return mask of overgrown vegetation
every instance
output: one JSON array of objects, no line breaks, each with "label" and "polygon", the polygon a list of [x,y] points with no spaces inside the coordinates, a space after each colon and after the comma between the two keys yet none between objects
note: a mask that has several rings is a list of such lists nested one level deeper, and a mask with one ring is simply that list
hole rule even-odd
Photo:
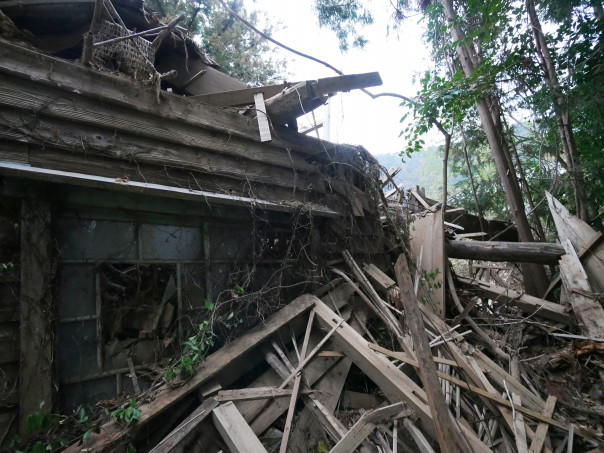
[{"label": "overgrown vegetation", "polygon": [[[454,129],[449,171],[464,177],[449,188],[451,192],[466,189],[456,203],[475,212],[479,210],[495,217],[516,220],[512,214],[518,207],[526,213],[542,199],[544,190],[550,190],[574,212],[602,230],[601,207],[604,202],[604,160],[602,156],[604,137],[604,124],[599,120],[604,113],[604,44],[603,40],[604,14],[601,2],[581,0],[548,2],[531,0],[519,1],[442,0],[411,2],[390,2],[395,21],[418,12],[422,14],[421,22],[425,25],[425,39],[431,50],[434,67],[420,78],[420,89],[412,101],[402,104],[408,111],[403,133],[409,145],[400,153],[406,158],[425,151],[422,137],[434,126],[434,120]],[[358,40],[364,26],[371,21],[371,11],[377,4],[361,0],[346,3],[348,11],[363,11],[363,18],[329,9],[329,2],[316,0],[315,5],[322,15],[330,15],[320,23],[335,31],[340,39],[351,45]],[[529,217],[531,228],[540,236],[539,223],[546,221],[546,205],[535,208],[537,215]],[[509,172],[496,163],[498,158],[510,168],[518,182],[516,190],[505,181]],[[470,187],[473,177],[478,207]],[[493,147],[494,140],[503,145],[497,149]]]},{"label": "overgrown vegetation", "polygon": [[62,450],[78,439],[82,445],[91,434],[100,432],[101,416],[102,412],[97,408],[81,405],[70,415],[50,414],[43,412],[39,412],[32,414],[27,417],[25,429],[28,439],[24,440],[16,434],[9,442],[8,447],[18,453],[37,453],[57,451]]},{"label": "overgrown vegetation", "polygon": [[[287,76],[286,61],[278,57],[273,48],[261,37],[237,20],[231,17],[216,1],[210,0],[193,1],[165,0],[148,0],[146,5],[156,12],[160,19],[167,21],[184,12],[186,17],[182,24],[199,43],[203,51],[218,64],[223,72],[245,83],[256,86],[282,82]],[[233,10],[267,34],[271,34],[279,24],[273,24],[268,19],[266,13],[257,10],[247,11],[242,0],[228,0],[227,5]]]}]

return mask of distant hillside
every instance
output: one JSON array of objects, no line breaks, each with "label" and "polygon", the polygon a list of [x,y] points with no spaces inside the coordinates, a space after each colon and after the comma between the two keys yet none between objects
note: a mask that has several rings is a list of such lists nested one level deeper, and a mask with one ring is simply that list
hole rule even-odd
[{"label": "distant hillside", "polygon": [[439,199],[441,195],[442,187],[442,157],[438,148],[433,146],[427,148],[420,153],[413,154],[411,158],[406,158],[404,163],[402,157],[395,153],[374,156],[382,166],[389,170],[400,166],[402,169],[395,178],[396,183],[402,183],[405,188],[410,188],[418,185],[425,188],[427,197]]}]

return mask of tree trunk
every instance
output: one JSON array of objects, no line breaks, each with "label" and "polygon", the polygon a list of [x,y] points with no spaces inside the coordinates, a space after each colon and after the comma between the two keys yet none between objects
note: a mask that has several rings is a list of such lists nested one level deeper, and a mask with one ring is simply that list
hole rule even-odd
[{"label": "tree trunk", "polygon": [[530,210],[532,213],[534,227],[537,232],[538,237],[540,241],[545,241],[546,239],[544,231],[538,214],[530,191],[530,187],[526,178],[518,152],[517,148],[513,140],[512,131],[503,115],[503,122],[508,135],[512,144],[512,151],[521,180],[521,187],[525,194]]},{"label": "tree trunk", "polygon": [[530,242],[528,243],[517,242],[477,241],[448,241],[446,244],[447,256],[453,258],[479,260],[497,262],[522,262],[548,264],[557,264],[561,256],[565,254],[564,247],[559,244]]},{"label": "tree trunk", "polygon": [[[525,212],[525,208],[520,187],[513,166],[500,119],[498,109],[492,110],[485,96],[476,101],[476,107],[490,146],[499,176],[504,188],[510,210],[512,214],[522,242],[533,242],[534,238]],[[478,58],[468,44],[459,44],[467,41],[463,33],[455,26],[459,19],[453,7],[452,0],[441,0],[445,16],[451,27],[451,34],[453,41],[457,43],[456,50],[461,62],[463,70],[466,76],[471,76],[475,68],[474,62]],[[543,266],[532,264],[523,264],[523,270],[526,291],[532,295],[542,295],[547,288],[548,282]],[[495,118],[491,115],[495,112]]]},{"label": "tree trunk", "polygon": [[544,80],[551,88],[554,93],[555,99],[554,111],[555,111],[558,130],[560,135],[571,181],[574,187],[576,208],[577,215],[581,220],[588,221],[587,200],[584,178],[581,168],[579,155],[574,138],[568,105],[561,89],[556,69],[544,35],[535,9],[534,0],[527,0],[526,4],[535,40],[535,46],[544,70]]}]

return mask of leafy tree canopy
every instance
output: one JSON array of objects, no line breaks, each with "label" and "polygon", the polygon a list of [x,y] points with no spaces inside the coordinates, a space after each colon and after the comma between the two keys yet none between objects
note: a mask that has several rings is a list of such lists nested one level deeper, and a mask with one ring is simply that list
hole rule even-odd
[{"label": "leafy tree canopy", "polygon": [[[204,52],[218,64],[223,72],[247,84],[258,86],[281,82],[286,76],[286,61],[278,56],[265,40],[236,19],[232,18],[218,3],[212,0],[193,1],[173,0],[147,0],[148,6],[157,13],[160,19],[167,21],[181,13],[185,14],[184,25],[200,44]],[[270,35],[276,27],[268,22],[266,14],[257,10],[247,11],[242,0],[226,0],[229,7],[265,33]]]},{"label": "leafy tree canopy", "polygon": [[[559,119],[568,113],[580,159],[580,168],[584,173],[591,220],[600,220],[593,225],[602,228],[599,207],[604,205],[604,110],[604,13],[601,0],[533,0],[557,74],[559,85],[552,84],[537,48],[527,0],[452,0],[457,19],[453,21],[444,18],[444,0],[383,0],[381,6],[390,4],[397,20],[413,12],[420,12],[426,28],[425,39],[430,48],[434,64],[432,69],[420,77],[420,88],[413,100],[403,104],[408,110],[402,133],[409,143],[401,153],[406,158],[424,149],[422,138],[437,120],[444,125],[455,124],[450,169],[468,174],[463,156],[460,128],[466,131],[466,142],[471,170],[476,179],[479,202],[489,212],[503,218],[506,212],[505,203],[475,108],[475,101],[488,93],[491,109],[507,123],[502,126],[509,149],[513,151],[515,169],[521,177],[525,173],[524,194],[540,200],[545,189],[552,190],[573,210],[573,178],[568,169],[559,131]],[[314,0],[321,24],[335,31],[341,42],[351,45],[356,41],[362,42],[361,28],[371,22],[358,17],[371,17],[372,4],[365,0]],[[461,72],[462,65],[456,50],[458,45],[468,46],[476,55],[473,74]],[[461,31],[462,38],[457,41],[455,30]],[[466,177],[453,190],[468,182]]]}]

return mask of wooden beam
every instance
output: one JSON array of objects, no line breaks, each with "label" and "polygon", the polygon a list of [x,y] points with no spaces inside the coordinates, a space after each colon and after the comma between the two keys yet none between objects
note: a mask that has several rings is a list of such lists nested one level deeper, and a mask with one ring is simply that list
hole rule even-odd
[{"label": "wooden beam", "polygon": [[485,282],[458,276],[458,280],[463,283],[465,287],[474,291],[479,294],[490,298],[494,300],[514,304],[523,311],[530,314],[534,313],[538,316],[551,320],[568,324],[568,314],[566,310],[562,305],[554,303],[512,290],[489,284]]},{"label": "wooden beam", "polygon": [[[238,401],[249,401],[269,399],[291,397],[292,393],[292,389],[280,389],[276,387],[255,387],[253,388],[226,390],[219,391],[215,398],[217,402]],[[300,394],[309,394],[315,391],[312,390],[300,390]]]},{"label": "wooden beam", "polygon": [[331,337],[345,320],[341,319],[323,338],[307,356],[306,356],[283,382],[279,388],[285,388],[289,383],[293,379],[297,376],[299,372],[303,370],[304,366],[316,355],[323,346]]},{"label": "wooden beam", "polygon": [[56,311],[52,293],[52,283],[56,268],[53,252],[54,242],[51,235],[51,219],[52,205],[45,193],[34,185],[22,200],[21,212],[20,269],[21,273],[20,308],[20,346],[21,354],[19,378],[19,431],[26,437],[29,433],[25,430],[27,418],[31,415],[41,412],[48,414],[52,413],[55,400],[55,389],[53,382],[55,337],[51,320]]},{"label": "wooden beam", "polygon": [[310,112],[326,102],[329,94],[342,91],[348,91],[352,89],[364,88],[383,84],[378,72],[373,73],[349,75],[320,79],[315,81],[308,81],[300,82],[293,86],[284,90],[280,93],[266,100],[267,112],[272,121],[278,124],[283,124],[288,123],[305,114]]},{"label": "wooden beam", "polygon": [[215,425],[229,449],[231,453],[267,453],[265,449],[234,404],[230,402],[217,406],[212,413]]},{"label": "wooden beam", "polygon": [[[338,442],[330,451],[330,453],[349,453],[355,451],[356,449],[371,432],[375,429],[377,424],[397,416],[403,411],[404,407],[403,403],[397,403],[385,407],[364,413],[361,417],[352,427],[345,436],[341,438]],[[412,414],[409,411],[408,415]]]},{"label": "wooden beam", "polygon": [[278,94],[287,88],[291,87],[293,83],[285,83],[283,84],[271,85],[254,88],[227,91],[202,95],[191,96],[187,99],[193,99],[206,104],[210,104],[218,106],[242,106],[254,104],[254,96],[259,93],[263,94],[265,99],[268,99]]},{"label": "wooden beam", "polygon": [[193,391],[206,381],[214,377],[224,368],[234,360],[243,356],[254,349],[257,345],[268,338],[285,325],[310,309],[317,299],[312,296],[305,295],[296,299],[268,318],[260,325],[250,330],[234,341],[226,345],[208,357],[206,361],[197,367],[197,373],[189,380],[179,387],[172,388],[166,385],[158,392],[160,396],[148,403],[141,405],[141,414],[136,430],[131,427],[125,428],[114,420],[102,425],[100,434],[91,434],[83,446],[74,444],[64,451],[68,453],[77,453],[83,448],[90,448],[98,453],[112,451],[119,442],[130,438],[134,432],[145,425],[152,419],[159,415]]},{"label": "wooden beam", "polygon": [[412,292],[413,285],[410,278],[406,257],[402,253],[398,258],[395,268],[399,289],[400,299],[405,311],[406,324],[410,331],[419,365],[419,372],[426,394],[440,447],[442,452],[456,452],[460,453],[468,450],[469,444],[452,420],[443,395],[427,337],[422,316],[417,305],[416,297]]},{"label": "wooden beam", "polygon": [[317,81],[308,81],[306,82],[301,82],[287,89],[275,96],[266,100],[267,113],[271,121],[276,124],[281,125],[288,124],[289,128],[297,131],[297,126],[296,119],[301,116],[314,110],[327,102],[328,96],[319,94],[316,88]]},{"label": "wooden beam", "polygon": [[557,264],[561,256],[565,254],[564,248],[559,244],[554,244],[534,242],[507,242],[485,241],[446,241],[446,248],[449,258],[470,259],[497,262],[524,262],[544,264]]},{"label": "wooden beam", "polygon": [[[326,363],[330,367],[321,378],[314,383],[308,382],[317,393],[315,398],[320,401],[326,409],[333,413],[339,405],[340,397],[345,386],[346,380],[352,361],[341,354],[344,358],[336,362]],[[327,441],[325,431],[312,410],[306,405],[296,419],[296,423],[292,432],[290,444],[292,453],[306,453],[308,445],[317,445],[321,440]],[[341,288],[349,290],[340,296],[334,291],[322,299],[327,304],[334,307],[339,305],[333,300],[343,298],[347,300],[351,294],[352,289],[349,284],[344,284]],[[365,313],[361,311],[353,314],[350,324],[355,331],[362,332],[365,327],[366,319]],[[304,377],[307,381],[311,377],[309,373],[319,366],[319,359],[315,359],[304,370]],[[321,356],[320,352],[317,357]]]},{"label": "wooden beam", "polygon": [[337,92],[341,92],[350,91],[354,89],[358,89],[378,86],[382,85],[382,80],[378,72],[356,74],[317,79],[317,88],[319,93],[325,95],[333,94]]}]

